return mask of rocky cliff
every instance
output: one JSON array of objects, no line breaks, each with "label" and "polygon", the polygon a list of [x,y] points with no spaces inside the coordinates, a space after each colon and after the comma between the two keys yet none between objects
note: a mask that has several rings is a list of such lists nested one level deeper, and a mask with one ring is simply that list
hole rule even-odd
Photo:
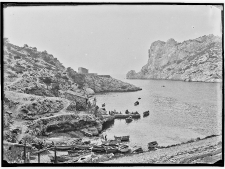
[{"label": "rocky cliff", "polygon": [[142,67],[141,71],[137,73],[133,70],[129,71],[126,76],[127,79],[164,79],[173,80],[192,81],[215,82],[222,82],[222,38],[217,36],[211,35],[203,36],[192,40],[188,40],[181,43],[176,42],[174,39],[170,39],[166,42],[160,41],[156,41],[152,43],[148,52],[148,63]]}]

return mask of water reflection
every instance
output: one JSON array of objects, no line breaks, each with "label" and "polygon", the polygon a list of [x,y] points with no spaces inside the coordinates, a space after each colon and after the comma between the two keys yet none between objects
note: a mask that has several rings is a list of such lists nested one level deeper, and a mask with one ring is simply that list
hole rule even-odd
[{"label": "water reflection", "polygon": [[112,121],[108,121],[104,123],[103,124],[102,130],[104,131],[112,127],[113,125],[114,127],[114,123],[115,121],[113,119]]}]

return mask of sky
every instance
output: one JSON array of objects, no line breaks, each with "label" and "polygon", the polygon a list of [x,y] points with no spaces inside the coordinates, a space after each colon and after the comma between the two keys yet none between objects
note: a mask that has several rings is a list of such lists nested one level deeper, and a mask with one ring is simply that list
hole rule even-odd
[{"label": "sky", "polygon": [[193,39],[205,35],[213,34],[221,37],[221,11],[215,7],[203,5],[196,5],[194,6],[188,5],[103,5],[88,5],[84,6],[67,6],[9,7],[4,9],[4,37],[8,37],[10,42],[21,47],[25,44],[32,47],[37,47],[37,51],[46,51],[56,57],[66,67],[72,67],[76,72],[80,66],[89,69],[90,73],[117,75],[124,75],[130,70],[135,70],[137,73],[148,62],[148,50],[153,42],[159,40],[166,41],[171,38],[175,39],[178,42],[183,42],[184,40]]}]

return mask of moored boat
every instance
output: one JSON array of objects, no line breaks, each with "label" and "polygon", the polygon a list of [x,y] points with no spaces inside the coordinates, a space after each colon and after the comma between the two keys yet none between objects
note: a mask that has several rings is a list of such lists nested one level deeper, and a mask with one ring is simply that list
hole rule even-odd
[{"label": "moored boat", "polygon": [[129,123],[133,121],[132,117],[130,115],[129,117],[125,119],[127,123]]},{"label": "moored boat", "polygon": [[76,151],[72,150],[68,150],[68,156],[73,157],[77,157],[81,155]]},{"label": "moored boat", "polygon": [[118,147],[116,146],[105,146],[106,153],[116,153],[118,151]]},{"label": "moored boat", "polygon": [[129,113],[131,114],[116,114],[114,115],[115,119],[124,119],[130,117],[128,116],[132,116],[132,118],[140,118],[140,114],[133,114]]},{"label": "moored boat", "polygon": [[74,148],[80,150],[86,150],[91,148],[91,146],[89,145],[75,145]]},{"label": "moored boat", "polygon": [[121,139],[117,139],[119,140],[109,140],[102,143],[103,145],[108,146],[118,146],[121,141]]},{"label": "moored boat", "polygon": [[92,152],[102,153],[106,151],[104,147],[105,146],[96,146],[96,145],[92,147]]},{"label": "moored boat", "polygon": [[123,136],[121,137],[121,141],[129,141],[129,137],[131,136],[127,135],[129,136]]},{"label": "moored boat", "polygon": [[137,100],[134,104],[135,106],[139,105],[139,102]]},{"label": "moored boat", "polygon": [[72,149],[74,147],[72,146],[57,146],[53,147],[48,148],[53,151],[56,149],[56,151],[67,151]]},{"label": "moored boat", "polygon": [[119,146],[118,150],[123,153],[128,152],[129,151],[129,147],[130,146],[126,145],[122,144],[124,145],[119,145]]},{"label": "moored boat", "polygon": [[[64,162],[70,160],[71,158],[65,155],[60,155],[62,156],[57,156],[57,162]],[[49,155],[51,162],[54,162],[55,161],[55,157],[51,155]]]},{"label": "moored boat", "polygon": [[121,142],[121,136],[114,136],[115,140],[120,140]]},{"label": "moored boat", "polygon": [[137,147],[133,147],[131,153],[143,153],[143,150],[141,146],[135,146]]},{"label": "moored boat", "polygon": [[148,149],[151,150],[155,150],[158,146],[158,145],[157,141],[153,141],[153,142],[148,143]]},{"label": "moored boat", "polygon": [[144,113],[143,111],[143,115],[144,117],[149,115],[149,111],[145,111]]},{"label": "moored boat", "polygon": [[115,140],[125,141],[129,141],[129,137],[131,136],[127,135],[129,136],[114,136]]}]

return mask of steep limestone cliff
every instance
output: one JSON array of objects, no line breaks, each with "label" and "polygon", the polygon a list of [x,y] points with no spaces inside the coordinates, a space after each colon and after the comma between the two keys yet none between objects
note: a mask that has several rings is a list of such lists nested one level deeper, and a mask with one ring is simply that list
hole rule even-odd
[{"label": "steep limestone cliff", "polygon": [[152,43],[150,49],[148,50],[149,54],[148,63],[142,67],[141,71],[137,73],[133,70],[129,71],[126,75],[127,79],[164,79],[173,80],[192,81],[215,82],[222,82],[222,40],[219,36],[209,35],[207,36],[203,36],[192,40],[188,40],[181,43],[176,42],[174,39],[170,39],[166,42],[160,41],[156,41]]}]

